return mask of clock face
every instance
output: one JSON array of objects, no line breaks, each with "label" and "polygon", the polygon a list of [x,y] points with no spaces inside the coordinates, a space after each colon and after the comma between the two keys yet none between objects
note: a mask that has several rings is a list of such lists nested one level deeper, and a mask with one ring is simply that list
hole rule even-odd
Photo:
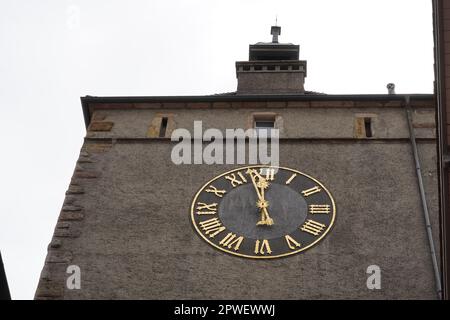
[{"label": "clock face", "polygon": [[293,169],[280,167],[272,167],[257,165],[235,169],[219,175],[206,183],[197,193],[193,200],[191,207],[191,219],[196,230],[203,239],[216,248],[231,254],[248,258],[277,258],[295,254],[310,248],[321,240],[331,229],[335,219],[336,210],[334,201],[330,193],[322,183],[312,177]]}]

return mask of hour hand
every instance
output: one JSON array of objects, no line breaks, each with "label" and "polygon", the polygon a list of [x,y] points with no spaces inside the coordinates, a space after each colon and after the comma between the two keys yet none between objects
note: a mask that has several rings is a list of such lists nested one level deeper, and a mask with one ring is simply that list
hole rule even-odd
[{"label": "hour hand", "polygon": [[[269,226],[274,224],[273,219],[269,215],[268,211],[269,203],[265,198],[265,191],[269,186],[269,184],[265,178],[258,174],[256,170],[252,169],[248,169],[247,172],[250,176],[258,197],[258,200],[256,204],[259,209],[260,209],[261,219],[256,225],[267,225]],[[255,180],[258,178],[258,181]]]}]

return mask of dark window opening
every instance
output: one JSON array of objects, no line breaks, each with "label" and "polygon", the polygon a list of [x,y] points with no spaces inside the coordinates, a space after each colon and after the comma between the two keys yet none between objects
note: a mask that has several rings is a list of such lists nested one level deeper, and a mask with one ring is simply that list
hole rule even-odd
[{"label": "dark window opening", "polygon": [[288,70],[288,66],[282,66],[281,65],[280,70]]},{"label": "dark window opening", "polygon": [[256,122],[255,120],[255,128],[274,128],[274,121],[266,120],[261,121],[257,120]]},{"label": "dark window opening", "polygon": [[256,134],[259,136],[263,131],[265,134],[265,136],[270,137],[271,133],[271,130],[275,128],[275,120],[269,119],[261,119],[259,120],[255,119],[254,125],[256,132]]},{"label": "dark window opening", "polygon": [[243,69],[245,71],[250,71],[250,66],[244,66]]},{"label": "dark window opening", "polygon": [[165,137],[167,128],[168,120],[168,118],[167,117],[163,117],[161,121],[161,124],[159,133],[159,137]]},{"label": "dark window opening", "polygon": [[367,138],[369,138],[373,137],[372,126],[371,118],[365,117],[364,119],[365,133]]},{"label": "dark window opening", "polygon": [[299,70],[299,66],[298,65],[294,65],[293,67],[292,65],[292,70]]},{"label": "dark window opening", "polygon": [[268,66],[268,70],[274,71],[275,70],[275,66]]},{"label": "dark window opening", "polygon": [[255,65],[254,70],[259,71],[263,70],[262,69],[262,66],[256,66]]}]

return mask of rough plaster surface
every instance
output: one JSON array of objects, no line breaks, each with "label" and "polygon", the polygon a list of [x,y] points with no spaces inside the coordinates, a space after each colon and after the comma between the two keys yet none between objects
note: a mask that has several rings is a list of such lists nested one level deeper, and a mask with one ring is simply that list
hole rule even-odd
[{"label": "rough plaster surface", "polygon": [[[228,255],[211,247],[198,236],[191,225],[189,214],[190,204],[198,188],[214,176],[238,166],[218,165],[174,165],[170,160],[172,142],[147,140],[143,142],[118,142],[100,152],[88,154],[90,161],[82,164],[84,170],[98,173],[95,178],[74,179],[84,194],[76,194],[72,206],[82,205],[84,218],[69,223],[67,237],[54,237],[53,241],[58,240],[48,257],[60,263],[47,263],[43,271],[37,294],[37,298],[93,299],[104,298],[141,299],[343,299],[436,299],[434,279],[411,148],[408,142],[396,141],[319,141],[313,142],[283,141],[280,147],[280,165],[290,167],[311,175],[324,183],[333,195],[337,206],[337,214],[334,228],[324,240],[306,252],[278,260],[256,261]],[[436,241],[438,238],[438,204],[435,145],[433,141],[420,143],[419,148],[430,211]],[[151,119],[138,118],[133,112],[108,112],[108,118],[133,117],[139,125],[127,129],[117,122],[110,134],[144,134]],[[64,287],[66,276],[64,266],[68,264],[80,265],[82,275],[82,290],[69,290]],[[368,290],[366,268],[373,264],[380,266],[382,271],[382,290]],[[222,118],[223,126],[227,125],[227,120]],[[88,141],[84,144],[98,143]]]},{"label": "rough plaster surface", "polygon": [[[339,108],[321,107],[319,108],[267,108],[263,109],[253,108],[218,109],[191,109],[123,110],[100,110],[95,112],[96,115],[101,115],[108,121],[114,121],[114,126],[110,132],[88,132],[88,137],[97,138],[146,138],[148,130],[154,118],[159,117],[163,114],[172,115],[175,123],[175,128],[186,128],[192,132],[194,120],[203,120],[203,130],[210,128],[216,128],[221,130],[239,128],[249,128],[252,124],[253,114],[263,112],[277,115],[282,125],[280,136],[284,138],[298,138],[309,139],[318,138],[323,139],[354,138],[354,120],[356,116],[368,114],[374,116],[372,125],[374,138],[384,139],[399,138],[410,138],[404,109],[388,107],[378,108]],[[415,129],[417,138],[435,138],[434,109],[430,108],[416,108],[412,114],[414,124],[430,126]]]}]

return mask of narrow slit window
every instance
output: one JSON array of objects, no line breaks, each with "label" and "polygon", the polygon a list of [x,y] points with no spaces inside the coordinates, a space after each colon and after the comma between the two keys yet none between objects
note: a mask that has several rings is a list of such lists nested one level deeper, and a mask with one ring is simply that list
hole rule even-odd
[{"label": "narrow slit window", "polygon": [[373,137],[372,126],[372,119],[368,117],[365,117],[364,120],[365,134],[367,138],[369,138]]},{"label": "narrow slit window", "polygon": [[167,117],[162,117],[161,122],[160,130],[159,133],[159,137],[165,137],[167,129],[168,119]]}]

